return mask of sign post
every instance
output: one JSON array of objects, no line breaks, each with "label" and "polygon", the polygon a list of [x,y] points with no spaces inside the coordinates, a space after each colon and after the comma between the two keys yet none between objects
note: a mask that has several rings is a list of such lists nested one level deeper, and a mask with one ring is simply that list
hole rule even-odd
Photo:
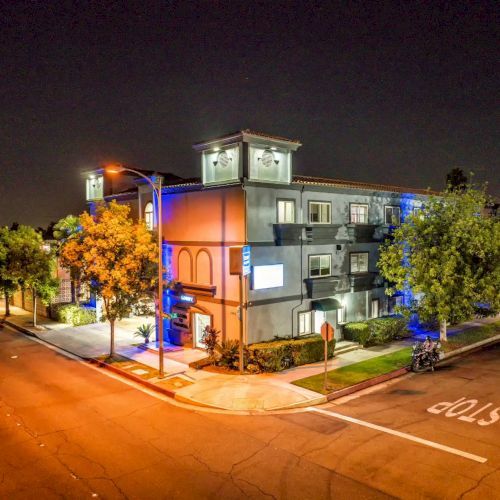
[{"label": "sign post", "polygon": [[239,370],[240,374],[244,374],[244,350],[243,346],[244,336],[244,299],[243,295],[244,283],[246,290],[247,277],[251,272],[251,247],[248,245],[240,247],[230,247],[230,274],[239,276],[239,299],[240,304],[238,310],[239,311],[238,318],[240,323],[239,326],[239,355],[240,363]]},{"label": "sign post", "polygon": [[332,340],[334,335],[334,328],[330,323],[325,321],[321,327],[321,335],[324,341],[324,387],[325,393],[327,390],[327,371],[328,349],[328,342]]}]

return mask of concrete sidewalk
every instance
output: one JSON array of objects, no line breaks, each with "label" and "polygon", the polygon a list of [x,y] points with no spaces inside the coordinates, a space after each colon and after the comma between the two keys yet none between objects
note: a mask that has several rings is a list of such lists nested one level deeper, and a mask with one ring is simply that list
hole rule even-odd
[{"label": "concrete sidewalk", "polygon": [[[190,368],[188,364],[181,361],[205,357],[205,352],[192,349],[176,350],[169,353],[167,344],[164,360],[166,380],[178,376],[190,384],[175,390],[175,398],[184,403],[227,410],[246,411],[264,411],[298,407],[325,402],[326,398],[314,392],[289,384],[285,381],[275,380],[264,380],[256,376],[245,376],[218,374]],[[33,328],[32,314],[19,308],[11,306],[11,316],[5,319],[6,323],[61,349],[84,359],[92,359],[109,353],[109,323],[98,323],[77,327],[63,324],[44,318],[38,317],[39,328]],[[140,342],[133,334],[136,327],[133,321],[126,320],[116,324],[115,331],[115,351],[120,355],[154,368],[158,368],[158,354],[133,345]],[[155,379],[160,389],[163,380]],[[4,317],[4,309],[0,307],[0,317]]]},{"label": "concrete sidewalk", "polygon": [[[291,384],[295,380],[322,373],[324,369],[324,361],[293,368],[278,373],[251,375],[227,375],[192,369],[187,363],[206,356],[203,351],[193,349],[169,350],[169,345],[165,345],[166,350],[164,360],[166,379],[179,377],[189,384],[175,390],[175,398],[183,402],[195,405],[237,411],[266,411],[293,408],[318,404],[326,401],[326,397]],[[6,322],[40,339],[82,358],[96,358],[109,352],[109,326],[106,322],[78,327],[74,327],[43,318],[39,318],[40,328],[33,328],[31,313],[12,306],[11,313]],[[117,353],[135,361],[154,368],[158,368],[158,354],[138,347],[139,339],[133,335],[138,324],[144,322],[144,318],[118,321],[115,331]],[[396,351],[412,344],[416,339],[429,334],[433,337],[439,336],[439,332],[423,332],[412,338],[383,345],[341,353],[328,361],[328,371]],[[448,331],[451,336],[468,329],[497,321],[499,318],[486,318],[465,323]],[[150,385],[157,383],[160,388],[163,380],[155,379]],[[4,311],[0,307],[0,318]]]}]

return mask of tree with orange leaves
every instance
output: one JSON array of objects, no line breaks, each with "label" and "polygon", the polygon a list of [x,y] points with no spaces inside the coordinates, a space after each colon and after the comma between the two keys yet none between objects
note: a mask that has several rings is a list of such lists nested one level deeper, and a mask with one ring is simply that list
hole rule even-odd
[{"label": "tree with orange leaves", "polygon": [[110,356],[114,355],[114,344],[115,322],[127,315],[140,296],[154,287],[157,261],[157,248],[144,222],[134,223],[129,216],[130,208],[126,205],[120,205],[113,201],[107,206],[98,207],[95,217],[85,211],[79,218],[81,230],[76,237],[67,240],[62,246],[61,257],[64,265],[78,270],[82,281],[88,284],[93,292],[103,301],[106,318],[110,324]]}]

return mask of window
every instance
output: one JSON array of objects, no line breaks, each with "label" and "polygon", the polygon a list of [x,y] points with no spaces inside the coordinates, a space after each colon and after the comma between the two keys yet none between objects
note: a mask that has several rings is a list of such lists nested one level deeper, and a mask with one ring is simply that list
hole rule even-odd
[{"label": "window", "polygon": [[391,313],[391,314],[395,312],[396,307],[400,307],[403,306],[403,296],[393,296],[395,297],[390,297],[388,303],[389,309],[389,313]]},{"label": "window", "polygon": [[331,202],[309,202],[309,223],[314,223],[331,224]]},{"label": "window", "polygon": [[151,202],[147,202],[145,206],[144,211],[144,219],[148,230],[153,230],[154,224],[153,209],[153,205]]},{"label": "window", "polygon": [[378,318],[379,316],[379,299],[372,299],[371,306],[371,317],[374,318]]},{"label": "window", "polygon": [[343,323],[347,320],[345,320],[346,316],[345,311],[345,306],[340,307],[342,308],[337,309],[337,322],[338,324]]},{"label": "window", "polygon": [[368,222],[368,204],[350,204],[350,223],[367,224]]},{"label": "window", "polygon": [[282,224],[295,223],[295,200],[277,200],[277,223]]},{"label": "window", "polygon": [[401,215],[400,207],[394,206],[385,206],[385,224],[392,225],[400,225]]},{"label": "window", "polygon": [[299,321],[298,322],[298,331],[299,335],[302,334],[307,334],[311,333],[311,311],[306,311],[308,312],[303,312],[298,314]]},{"label": "window", "polygon": [[361,273],[368,272],[368,252],[362,252],[358,253],[350,253],[350,273]]},{"label": "window", "polygon": [[309,256],[309,276],[312,278],[316,277],[331,276],[331,255],[325,254],[327,255],[313,255]]}]

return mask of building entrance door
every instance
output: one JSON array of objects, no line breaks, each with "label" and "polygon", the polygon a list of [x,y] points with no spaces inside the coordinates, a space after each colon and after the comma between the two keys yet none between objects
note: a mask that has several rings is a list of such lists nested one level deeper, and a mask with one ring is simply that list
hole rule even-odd
[{"label": "building entrance door", "polygon": [[204,331],[205,327],[211,325],[211,316],[209,315],[197,313],[193,313],[194,339],[194,347],[199,348],[204,348],[205,346],[201,341]]}]

